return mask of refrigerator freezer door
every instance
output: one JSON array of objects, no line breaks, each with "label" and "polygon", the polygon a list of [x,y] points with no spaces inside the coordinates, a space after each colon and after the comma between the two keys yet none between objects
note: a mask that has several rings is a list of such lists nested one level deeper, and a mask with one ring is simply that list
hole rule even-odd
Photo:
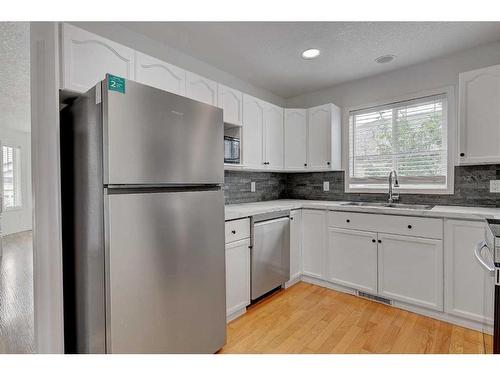
[{"label": "refrigerator freezer door", "polygon": [[108,209],[106,262],[107,294],[106,318],[107,353],[214,353],[224,345],[226,328],[225,305],[225,265],[223,191],[198,191],[113,194],[108,190]]},{"label": "refrigerator freezer door", "polygon": [[125,93],[109,90],[105,80],[103,85],[104,179],[104,184],[114,185],[119,184],[218,184],[223,183],[223,127],[222,110],[218,108],[164,91],[131,81],[125,80]]}]

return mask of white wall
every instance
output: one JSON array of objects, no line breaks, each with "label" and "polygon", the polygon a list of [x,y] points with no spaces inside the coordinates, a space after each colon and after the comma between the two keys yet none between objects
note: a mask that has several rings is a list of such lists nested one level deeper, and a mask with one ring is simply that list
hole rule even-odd
[{"label": "white wall", "polygon": [[287,99],[286,106],[290,108],[297,107],[309,107],[332,102],[341,107],[347,107],[368,104],[387,99],[391,99],[421,91],[453,85],[458,89],[458,73],[493,65],[500,64],[500,43],[496,42],[466,50],[448,56],[378,75],[336,85],[326,89],[305,94],[292,98]]},{"label": "white wall", "polygon": [[70,22],[71,24],[119,43],[182,68],[223,84],[277,105],[280,106],[285,106],[285,99],[278,96],[264,89],[254,86],[247,82],[202,61],[173,48],[128,29],[112,22]]},{"label": "white wall", "polygon": [[32,229],[32,198],[31,175],[31,135],[30,133],[9,129],[0,129],[0,140],[2,145],[19,147],[21,155],[21,190],[22,194],[21,201],[23,206],[19,209],[15,209],[4,211],[1,218],[2,234],[6,235]]},{"label": "white wall", "polygon": [[64,353],[62,258],[61,209],[59,138],[59,91],[60,83],[58,29],[57,22],[32,22],[30,26],[30,51],[31,67],[30,71],[31,93],[32,170],[32,178],[37,183],[33,186],[34,208],[33,242],[34,260],[33,264],[35,353]]},{"label": "white wall", "polygon": [[32,229],[32,200],[31,177],[31,132],[30,73],[30,69],[29,22],[0,22],[0,75],[0,144],[21,147],[21,174],[22,208],[4,212],[1,216],[2,235],[4,235]]}]

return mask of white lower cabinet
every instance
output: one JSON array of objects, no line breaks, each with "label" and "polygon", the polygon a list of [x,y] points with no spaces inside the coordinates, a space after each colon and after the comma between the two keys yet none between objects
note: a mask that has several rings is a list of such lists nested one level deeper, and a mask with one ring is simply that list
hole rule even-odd
[{"label": "white lower cabinet", "polygon": [[[485,238],[485,223],[477,221],[444,220],[444,240],[442,236],[443,220],[433,218],[400,217],[402,224],[385,226],[391,233],[360,230],[363,222],[351,213],[330,211],[318,209],[301,209],[290,211],[290,285],[303,275],[307,281],[324,285],[328,283],[334,288],[357,290],[391,299],[397,306],[414,311],[473,328],[492,320],[491,311],[484,311],[485,273],[474,258],[473,247]],[[227,316],[229,321],[244,313],[250,302],[250,224],[247,218],[226,222],[226,292]],[[387,222],[388,218],[394,220],[399,216],[373,215],[371,222]],[[405,235],[409,227],[416,233],[425,234],[436,238]],[[353,224],[357,229],[333,226],[344,226]],[[431,224],[438,229],[430,230]]]},{"label": "white lower cabinet", "polygon": [[306,209],[302,209],[303,231],[302,253],[303,261],[303,274],[312,277],[322,279],[324,278],[324,261],[326,229],[326,211],[322,210]]},{"label": "white lower cabinet", "polygon": [[250,304],[250,238],[240,240],[226,244],[226,314],[229,320],[244,312],[246,307]]},{"label": "white lower cabinet", "polygon": [[327,281],[354,289],[385,297],[392,300],[443,312],[443,245],[442,234],[443,220],[434,218],[424,218],[395,215],[384,215],[331,211],[328,216]]},{"label": "white lower cabinet", "polygon": [[377,294],[377,233],[335,228],[328,228],[328,244],[326,258],[326,263],[327,267],[326,274],[328,281],[352,288],[370,293]]},{"label": "white lower cabinet", "polygon": [[442,240],[378,233],[378,294],[388,298],[441,311],[443,310],[443,247]]},{"label": "white lower cabinet", "polygon": [[445,290],[445,311],[450,314],[475,321],[480,322],[488,321],[492,316],[485,316],[484,302],[483,300],[485,293],[485,272],[476,260],[473,251],[476,244],[485,239],[485,223],[476,221],[450,220],[445,220],[445,248],[444,252],[445,260],[445,276],[444,280]]},{"label": "white lower cabinet", "polygon": [[295,210],[290,212],[290,277],[290,281],[298,279],[302,273],[302,230],[303,232],[302,223],[302,214],[301,210]]}]

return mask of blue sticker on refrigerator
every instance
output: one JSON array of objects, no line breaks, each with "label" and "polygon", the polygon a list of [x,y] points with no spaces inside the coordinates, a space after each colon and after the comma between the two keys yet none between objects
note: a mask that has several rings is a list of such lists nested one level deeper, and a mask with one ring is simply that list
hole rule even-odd
[{"label": "blue sticker on refrigerator", "polygon": [[112,91],[116,91],[121,93],[124,94],[125,92],[125,79],[121,77],[116,76],[109,74],[108,77],[108,89]]}]

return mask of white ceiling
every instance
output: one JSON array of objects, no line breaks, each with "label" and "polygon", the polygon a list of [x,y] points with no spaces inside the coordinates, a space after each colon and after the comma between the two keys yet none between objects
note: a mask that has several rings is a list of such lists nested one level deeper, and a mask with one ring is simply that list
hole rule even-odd
[{"label": "white ceiling", "polygon": [[[385,72],[442,56],[478,45],[500,40],[500,22],[245,22],[126,22],[121,25],[208,63],[256,86],[267,90],[284,98],[288,98],[344,82]],[[314,60],[303,60],[300,55],[306,48],[320,48],[321,56]],[[387,64],[376,64],[373,59],[384,54],[395,54],[397,59]]]},{"label": "white ceiling", "polygon": [[31,128],[30,101],[30,71],[29,48],[29,22],[0,22],[0,129],[4,129],[8,128],[25,132],[29,132]]}]

